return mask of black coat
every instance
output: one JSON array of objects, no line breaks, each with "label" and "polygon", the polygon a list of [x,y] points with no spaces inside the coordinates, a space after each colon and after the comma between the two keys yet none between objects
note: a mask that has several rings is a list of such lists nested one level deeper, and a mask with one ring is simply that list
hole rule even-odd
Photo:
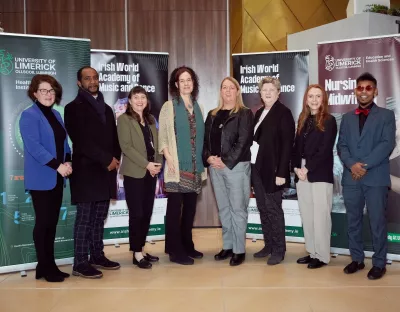
[{"label": "black coat", "polygon": [[117,198],[117,170],[108,171],[107,167],[109,166],[113,158],[120,159],[121,155],[121,151],[118,140],[115,118],[112,110],[107,104],[105,113],[106,117],[106,123],[104,124],[97,113],[89,102],[79,94],[75,99],[65,107],[65,126],[73,144],[72,164],[73,172],[70,178],[71,188],[72,203],[102,201]]},{"label": "black coat", "polygon": [[[301,168],[302,152],[303,143],[304,145],[304,158],[306,161],[306,167],[308,171],[307,178],[309,182],[320,182],[333,183],[333,163],[334,165],[333,149],[337,134],[337,126],[336,119],[330,114],[324,123],[325,131],[321,132],[318,128],[314,128],[307,134],[307,138],[304,144],[304,133],[306,130],[307,124],[302,129],[300,134],[296,134],[295,142],[293,150],[292,163],[292,170],[295,168]],[[295,183],[299,180],[296,174]]]},{"label": "black coat", "polygon": [[[250,147],[252,143],[253,125],[253,114],[249,108],[242,108],[236,113],[230,114],[222,129],[221,140],[221,160],[231,171],[239,162],[246,161],[250,161],[251,159]],[[205,132],[203,152],[203,162],[206,167],[210,166],[207,161],[208,157],[211,156],[211,140],[210,135],[212,126],[215,116],[212,116],[210,110],[205,123]]]},{"label": "black coat", "polygon": [[[267,193],[273,193],[282,189],[286,186],[290,186],[290,162],[292,154],[292,150],[295,133],[295,123],[291,111],[278,100],[272,107],[264,119],[259,126],[254,136],[254,140],[259,144],[259,149],[255,163],[255,167],[260,174],[264,188]],[[264,106],[256,112],[255,116],[254,125],[256,125],[264,109]],[[276,185],[276,177],[286,178],[286,184],[279,186]]]}]

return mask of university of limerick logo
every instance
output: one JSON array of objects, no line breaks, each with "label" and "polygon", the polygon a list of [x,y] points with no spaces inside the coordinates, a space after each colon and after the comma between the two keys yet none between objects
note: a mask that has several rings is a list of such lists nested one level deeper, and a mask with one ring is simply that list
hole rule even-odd
[{"label": "university of limerick logo", "polygon": [[335,67],[335,59],[334,57],[330,55],[326,55],[325,59],[326,63],[325,68],[327,69],[325,70],[332,71]]},{"label": "university of limerick logo", "polygon": [[7,75],[11,73],[14,67],[13,64],[12,60],[13,56],[5,50],[4,49],[0,49],[0,74],[5,75]]}]

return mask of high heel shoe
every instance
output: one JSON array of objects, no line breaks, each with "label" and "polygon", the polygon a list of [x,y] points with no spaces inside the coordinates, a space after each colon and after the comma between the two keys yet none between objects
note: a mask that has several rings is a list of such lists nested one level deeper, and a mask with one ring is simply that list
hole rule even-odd
[{"label": "high heel shoe", "polygon": [[63,282],[65,278],[59,275],[53,274],[55,273],[51,273],[41,274],[43,273],[37,270],[35,278],[38,280],[42,278],[43,278],[48,282]]}]

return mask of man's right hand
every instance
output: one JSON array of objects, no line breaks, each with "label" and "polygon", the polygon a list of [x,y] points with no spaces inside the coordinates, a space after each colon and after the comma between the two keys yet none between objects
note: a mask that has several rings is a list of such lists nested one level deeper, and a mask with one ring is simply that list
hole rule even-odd
[{"label": "man's right hand", "polygon": [[107,166],[108,171],[111,171],[118,168],[119,166],[119,162],[114,156],[112,160],[112,161],[108,167]]},{"label": "man's right hand", "polygon": [[352,176],[354,180],[358,180],[362,178],[367,172],[367,171],[364,167],[368,165],[363,163],[357,162],[351,168],[351,170]]}]

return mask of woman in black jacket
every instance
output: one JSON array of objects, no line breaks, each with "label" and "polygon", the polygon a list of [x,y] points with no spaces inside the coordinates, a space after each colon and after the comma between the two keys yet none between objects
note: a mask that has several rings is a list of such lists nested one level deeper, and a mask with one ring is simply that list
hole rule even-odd
[{"label": "woman in black jacket", "polygon": [[209,112],[206,120],[203,153],[203,161],[205,166],[209,167],[211,179],[217,202],[223,235],[223,248],[214,258],[218,261],[231,257],[230,266],[240,265],[245,259],[245,239],[247,224],[247,211],[250,195],[250,148],[252,139],[253,117],[252,111],[244,106],[239,84],[233,77],[226,77],[221,84],[219,104],[217,108]]},{"label": "woman in black jacket", "polygon": [[298,259],[297,264],[308,264],[309,269],[319,268],[329,263],[330,257],[331,217],[333,185],[333,148],[337,133],[337,126],[335,118],[328,113],[328,99],[325,90],[319,85],[310,85],[304,94],[303,109],[299,117],[292,160],[292,167],[296,175],[298,201],[303,225],[306,249],[309,255],[305,257]]},{"label": "woman in black jacket", "polygon": [[267,263],[270,265],[275,265],[281,262],[284,258],[286,250],[285,237],[285,224],[284,215],[282,207],[282,196],[284,187],[290,183],[290,162],[295,132],[295,124],[290,110],[279,101],[280,87],[280,83],[278,79],[273,77],[266,77],[259,82],[260,95],[264,106],[257,111],[255,115],[255,123],[253,143],[251,148],[252,168],[251,178],[256,201],[260,216],[265,245],[263,249],[255,254],[254,257],[261,258],[271,255]]}]

